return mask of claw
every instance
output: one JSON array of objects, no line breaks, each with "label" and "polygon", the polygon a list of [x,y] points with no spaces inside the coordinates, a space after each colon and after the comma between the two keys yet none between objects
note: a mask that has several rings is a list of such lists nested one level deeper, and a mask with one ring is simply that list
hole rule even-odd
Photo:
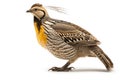
[{"label": "claw", "polygon": [[71,70],[76,68],[73,67],[68,67],[72,69]]}]

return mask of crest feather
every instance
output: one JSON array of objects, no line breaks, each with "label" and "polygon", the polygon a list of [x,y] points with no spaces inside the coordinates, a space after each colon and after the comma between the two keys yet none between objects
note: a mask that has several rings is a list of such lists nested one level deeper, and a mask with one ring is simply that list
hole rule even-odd
[{"label": "crest feather", "polygon": [[43,5],[41,4],[37,3],[31,6],[33,7],[30,8],[37,7],[41,7]]}]

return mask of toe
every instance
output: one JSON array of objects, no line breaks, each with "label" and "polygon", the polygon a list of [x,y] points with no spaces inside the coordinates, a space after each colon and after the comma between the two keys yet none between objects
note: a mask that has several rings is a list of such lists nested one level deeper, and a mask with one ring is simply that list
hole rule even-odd
[{"label": "toe", "polygon": [[49,71],[71,71],[71,70],[76,68],[73,67],[65,68],[53,67],[48,70]]},{"label": "toe", "polygon": [[57,67],[53,67],[48,70],[49,71],[56,71]]}]

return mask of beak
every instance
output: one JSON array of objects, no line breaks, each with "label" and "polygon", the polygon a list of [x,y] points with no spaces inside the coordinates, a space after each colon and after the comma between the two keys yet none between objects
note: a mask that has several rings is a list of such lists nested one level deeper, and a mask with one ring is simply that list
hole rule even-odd
[{"label": "beak", "polygon": [[30,10],[25,11],[28,13],[28,12],[32,12],[31,8]]}]

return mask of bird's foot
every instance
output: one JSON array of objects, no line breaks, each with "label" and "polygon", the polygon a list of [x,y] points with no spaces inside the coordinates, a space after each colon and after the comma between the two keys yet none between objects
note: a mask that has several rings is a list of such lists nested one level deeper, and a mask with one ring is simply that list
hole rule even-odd
[{"label": "bird's foot", "polygon": [[48,70],[51,71],[49,70],[54,71],[59,71],[57,72],[62,71],[69,71],[75,68],[73,67],[64,68],[62,67],[53,67]]}]

